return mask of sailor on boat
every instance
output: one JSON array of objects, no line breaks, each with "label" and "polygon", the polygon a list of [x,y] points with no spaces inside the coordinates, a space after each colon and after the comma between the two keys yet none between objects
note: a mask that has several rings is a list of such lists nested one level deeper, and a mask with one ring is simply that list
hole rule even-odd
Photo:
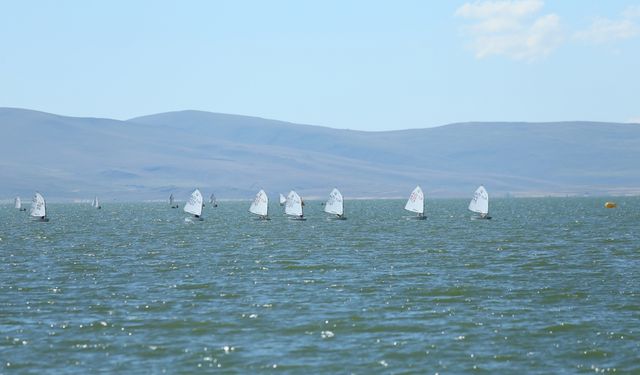
[{"label": "sailor on boat", "polygon": [[488,193],[485,188],[481,184],[476,190],[469,204],[468,209],[473,212],[479,214],[472,218],[476,219],[491,219],[491,216],[488,215],[489,209],[489,200]]},{"label": "sailor on boat", "polygon": [[417,213],[416,219],[423,220],[427,217],[424,214],[424,195],[422,190],[420,186],[416,186],[416,188],[412,192],[405,206],[405,210],[412,212]]},{"label": "sailor on boat", "polygon": [[324,203],[324,212],[336,215],[333,219],[340,220],[345,220],[346,218],[344,215],[344,204],[342,195],[338,189],[334,188],[329,195],[329,197],[326,203]]},{"label": "sailor on boat", "polygon": [[285,214],[292,216],[293,219],[301,221],[305,220],[303,213],[303,203],[301,198],[296,192],[292,190],[287,196],[285,210]]},{"label": "sailor on boat", "polygon": [[192,193],[189,199],[186,203],[183,209],[184,211],[193,215],[196,220],[202,221],[201,214],[202,216],[202,210],[204,206],[202,194],[200,193],[199,189],[196,188]]},{"label": "sailor on boat", "polygon": [[264,190],[261,189],[256,195],[249,208],[249,212],[253,214],[258,215],[258,220],[270,220],[268,216],[268,197]]},{"label": "sailor on boat", "polygon": [[33,198],[31,207],[30,216],[37,218],[38,221],[43,222],[48,222],[50,219],[46,217],[46,202],[43,196],[38,192],[36,192]]}]

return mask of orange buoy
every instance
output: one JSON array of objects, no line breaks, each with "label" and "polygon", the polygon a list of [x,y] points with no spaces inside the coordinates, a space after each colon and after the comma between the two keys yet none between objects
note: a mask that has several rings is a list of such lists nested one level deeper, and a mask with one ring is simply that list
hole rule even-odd
[{"label": "orange buoy", "polygon": [[611,202],[609,201],[604,204],[605,209],[606,208],[616,208],[617,206],[615,202]]}]

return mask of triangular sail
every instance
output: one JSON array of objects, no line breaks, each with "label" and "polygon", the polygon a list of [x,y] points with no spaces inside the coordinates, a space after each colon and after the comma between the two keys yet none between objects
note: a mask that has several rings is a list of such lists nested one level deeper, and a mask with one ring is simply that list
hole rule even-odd
[{"label": "triangular sail", "polygon": [[42,195],[38,192],[36,192],[32,200],[32,203],[30,212],[30,216],[37,217],[42,217],[46,216],[46,204],[45,200]]},{"label": "triangular sail", "polygon": [[285,211],[286,215],[299,216],[303,216],[302,201],[299,195],[295,191],[291,191],[288,195],[286,200]]},{"label": "triangular sail", "polygon": [[94,208],[98,208],[99,206],[99,201],[97,197],[98,196],[95,196],[92,205]]},{"label": "triangular sail", "polygon": [[268,197],[264,190],[260,190],[256,195],[249,209],[251,213],[262,216],[267,216],[268,212]]},{"label": "triangular sail", "polygon": [[280,193],[279,200],[280,205],[284,205],[285,204],[287,199],[286,198],[283,194]]},{"label": "triangular sail", "polygon": [[324,211],[331,214],[339,215],[343,215],[344,211],[343,203],[343,199],[342,195],[338,189],[334,188],[331,192],[327,201],[324,207]]},{"label": "triangular sail", "polygon": [[15,208],[17,209],[21,209],[21,201],[20,197],[16,197],[15,200]]},{"label": "triangular sail", "polygon": [[469,204],[468,209],[473,212],[485,215],[488,214],[488,210],[489,200],[488,194],[485,188],[481,184],[474,193],[473,197]]},{"label": "triangular sail", "polygon": [[210,203],[212,204],[216,204],[216,198],[214,194],[212,193],[210,196]]},{"label": "triangular sail", "polygon": [[199,216],[202,214],[203,201],[203,197],[199,189],[195,189],[192,193],[189,199],[184,207],[184,211],[191,214]]},{"label": "triangular sail", "polygon": [[425,213],[424,212],[424,195],[420,186],[417,186],[412,192],[405,206],[405,210],[421,214]]},{"label": "triangular sail", "polygon": [[174,204],[174,197],[172,193],[169,198],[169,202],[172,207]]}]

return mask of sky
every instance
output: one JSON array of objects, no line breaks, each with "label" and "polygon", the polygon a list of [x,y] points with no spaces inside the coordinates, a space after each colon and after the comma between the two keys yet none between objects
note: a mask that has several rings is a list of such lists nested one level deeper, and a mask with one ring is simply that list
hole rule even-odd
[{"label": "sky", "polygon": [[65,115],[124,119],[161,112],[190,109],[255,116],[307,124],[371,131],[419,128],[469,121],[564,121],[581,120],[640,123],[640,0],[492,1],[377,1],[373,0],[257,1],[10,1],[0,0],[0,106],[33,109]]}]

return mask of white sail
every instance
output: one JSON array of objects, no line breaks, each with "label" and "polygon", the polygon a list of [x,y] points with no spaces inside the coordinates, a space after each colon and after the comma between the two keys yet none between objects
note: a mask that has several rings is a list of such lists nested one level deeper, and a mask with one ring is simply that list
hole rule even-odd
[{"label": "white sail", "polygon": [[38,192],[36,192],[32,200],[31,210],[30,211],[30,215],[34,217],[42,217],[46,216],[46,204],[45,200],[42,195]]},{"label": "white sail", "polygon": [[169,202],[172,207],[174,204],[174,197],[172,193],[169,198]]},{"label": "white sail", "polygon": [[469,204],[468,208],[470,211],[485,215],[488,214],[489,199],[488,194],[485,188],[481,185],[476,190],[472,199]]},{"label": "white sail", "polygon": [[324,211],[331,214],[339,215],[343,215],[344,212],[343,199],[342,195],[338,189],[334,188],[331,192],[327,201],[324,207]]},{"label": "white sail", "polygon": [[254,214],[262,216],[267,216],[268,212],[268,197],[264,190],[260,190],[256,195],[254,200],[250,206],[249,211]]},{"label": "white sail", "polygon": [[99,201],[97,197],[98,196],[95,196],[92,205],[94,208],[98,208],[99,206]]},{"label": "white sail", "polygon": [[210,203],[212,204],[216,204],[216,199],[214,194],[211,194],[210,197]]},{"label": "white sail", "polygon": [[424,195],[420,186],[417,186],[412,192],[405,206],[405,210],[421,214],[425,213],[424,212]]},{"label": "white sail", "polygon": [[21,209],[22,205],[21,207],[21,201],[20,197],[16,197],[15,200],[15,208],[17,209]]},{"label": "white sail", "polygon": [[199,189],[195,189],[192,193],[189,199],[184,207],[184,211],[191,214],[199,216],[202,214],[203,202],[203,197]]},{"label": "white sail", "polygon": [[302,201],[299,195],[295,191],[291,191],[288,195],[286,201],[285,212],[287,215],[298,216],[303,216]]},{"label": "white sail", "polygon": [[286,198],[283,194],[280,194],[279,201],[280,205],[284,205],[285,204],[287,199]]}]

